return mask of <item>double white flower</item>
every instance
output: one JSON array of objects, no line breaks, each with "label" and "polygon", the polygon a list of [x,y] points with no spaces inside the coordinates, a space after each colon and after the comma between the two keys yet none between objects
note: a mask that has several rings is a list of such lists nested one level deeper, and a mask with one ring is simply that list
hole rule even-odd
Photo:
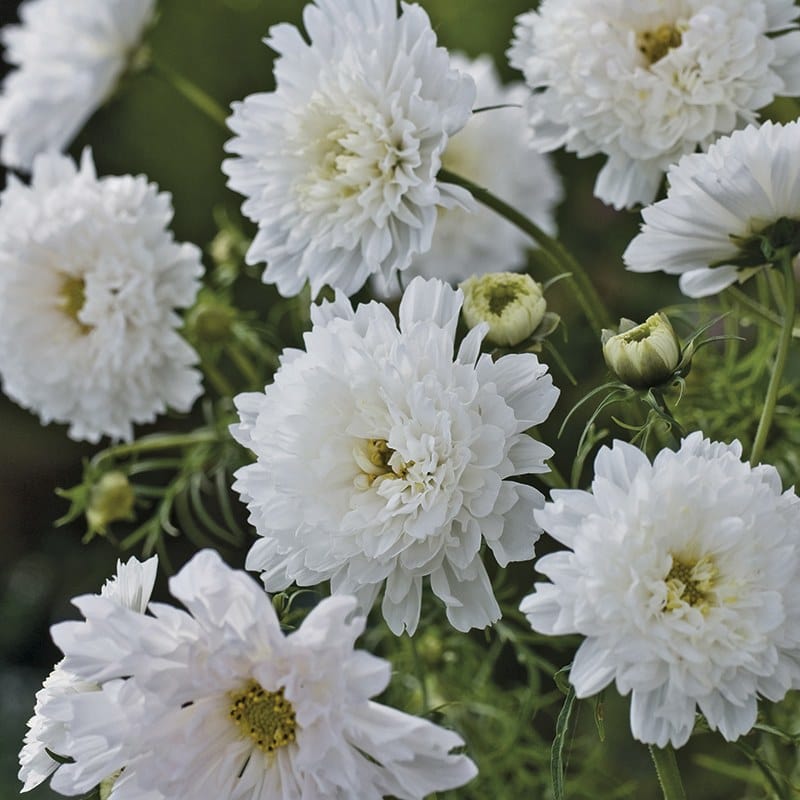
[{"label": "double white flower", "polygon": [[799,12],[792,0],[544,0],[536,11],[519,16],[509,57],[512,65],[521,70],[534,93],[529,105],[533,147],[544,152],[564,146],[582,158],[601,152],[609,157],[597,178],[595,195],[617,208],[653,202],[666,168],[679,158],[758,118],[756,111],[770,103],[775,96],[800,94],[800,33],[795,22]]},{"label": "double white flower", "polygon": [[377,800],[388,795],[405,800],[419,800],[431,793],[461,786],[477,774],[469,758],[449,751],[464,744],[458,735],[433,724],[369,700],[389,684],[391,664],[353,647],[365,624],[365,617],[355,616],[353,598],[328,598],[313,609],[296,631],[284,636],[269,596],[251,577],[228,568],[214,551],[201,551],[170,582],[171,592],[189,611],[151,603],[152,616],[136,613],[102,597],[86,596],[75,599],[86,620],[55,625],[52,635],[65,654],[64,666],[84,679],[101,683],[106,707],[90,706],[91,695],[73,695],[70,704],[72,740],[82,746],[69,753],[85,779],[72,785],[72,794],[84,790],[93,774],[95,751],[114,754],[123,771],[110,792],[109,800],[199,800],[328,800],[335,797]]},{"label": "double white flower", "polygon": [[6,26],[0,35],[5,49],[4,60],[15,67],[4,80],[0,96],[0,161],[7,166],[29,170],[36,155],[50,150],[63,151],[92,114],[111,94],[144,30],[153,16],[156,0],[28,0],[20,5],[21,24]]},{"label": "double white flower", "polygon": [[90,152],[85,151],[79,169],[69,157],[51,153],[36,157],[30,186],[12,178],[0,199],[0,372],[5,393],[21,405],[38,413],[44,423],[52,421],[69,423],[69,437],[97,442],[103,435],[118,439],[132,439],[134,423],[151,422],[169,406],[186,412],[201,392],[201,375],[194,365],[199,358],[177,331],[182,321],[175,311],[193,304],[203,269],[198,248],[190,244],[177,244],[167,227],[173,216],[170,196],[141,176],[97,177]]},{"label": "double white flower", "polygon": [[239,157],[223,162],[230,187],[246,196],[242,211],[260,227],[246,257],[249,263],[267,262],[264,281],[275,284],[283,296],[296,295],[308,279],[314,296],[325,283],[350,295],[362,287],[371,274],[379,274],[388,285],[418,254],[429,249],[439,208],[472,202],[468,193],[453,185],[436,182],[447,140],[465,124],[471,112],[476,89],[472,79],[452,68],[447,51],[438,47],[428,16],[420,6],[404,4],[399,18],[395,0],[318,0],[304,9],[304,24],[310,40],[307,44],[298,29],[286,23],[272,27],[266,42],[276,52],[274,93],[253,95],[233,105],[234,112],[228,123],[236,135],[225,148]]},{"label": "double white flower", "polygon": [[512,480],[515,476],[549,471],[545,463],[553,451],[524,432],[547,418],[559,394],[544,366],[531,354],[511,354],[494,361],[479,349],[488,326],[474,327],[454,353],[454,337],[464,296],[440,281],[415,278],[405,293],[399,309],[399,326],[386,306],[374,303],[353,308],[344,297],[312,309],[313,330],[305,335],[306,351],[286,350],[273,384],[262,393],[241,394],[235,400],[242,422],[232,427],[234,437],[257,455],[257,462],[238,471],[235,486],[250,509],[250,518],[261,537],[248,554],[247,567],[260,571],[269,591],[330,580],[334,592],[357,595],[362,610],[368,610],[385,582],[382,612],[393,632],[414,632],[419,621],[423,579],[429,577],[432,591],[446,604],[448,620],[459,630],[486,626],[501,617],[480,553],[484,541],[500,565],[532,558],[539,531],[533,523],[533,509],[544,505],[543,496],[532,487]]},{"label": "double white flower", "polygon": [[621,694],[632,693],[630,718],[633,735],[643,742],[681,747],[691,735],[697,709],[729,741],[749,731],[756,721],[758,695],[779,702],[789,689],[800,688],[800,502],[792,489],[782,493],[780,477],[772,466],[743,464],[739,442],[729,445],[708,441],[698,432],[684,439],[678,451],[662,450],[651,464],[639,449],[619,441],[597,455],[592,491],[552,491],[552,501],[535,516],[547,532],[570,550],[544,556],[535,567],[553,582],[539,584],[520,606],[535,630],[550,634],[580,633],[586,637],[574,659],[569,678],[579,697],[590,697],[614,681]]}]

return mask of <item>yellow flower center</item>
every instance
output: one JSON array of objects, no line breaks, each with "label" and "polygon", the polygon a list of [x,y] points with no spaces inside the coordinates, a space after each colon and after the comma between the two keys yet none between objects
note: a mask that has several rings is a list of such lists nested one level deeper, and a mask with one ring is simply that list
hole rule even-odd
[{"label": "yellow flower center", "polygon": [[680,46],[682,39],[681,31],[673,25],[663,24],[654,30],[642,31],[637,35],[637,44],[639,51],[643,54],[649,65],[653,65],[665,57],[670,50]]},{"label": "yellow flower center", "polygon": [[713,562],[707,555],[695,561],[682,560],[673,556],[672,566],[665,578],[667,589],[667,596],[664,609],[672,612],[685,603],[705,614],[712,606],[712,595],[718,574],[718,570]]},{"label": "yellow flower center", "polygon": [[71,275],[65,275],[58,295],[60,309],[77,324],[81,333],[85,335],[91,331],[93,326],[85,324],[79,320],[78,316],[85,304],[85,282],[82,277]]},{"label": "yellow flower center", "polygon": [[229,714],[232,720],[244,735],[250,737],[263,752],[272,753],[277,749],[295,742],[296,738],[296,727],[295,714],[292,704],[283,697],[283,686],[274,692],[265,690],[256,681],[250,681],[243,691],[236,693],[230,693],[231,703]]},{"label": "yellow flower center", "polygon": [[396,451],[389,446],[387,440],[374,438],[365,440],[361,445],[356,447],[353,452],[356,463],[362,472],[356,479],[356,485],[360,488],[369,488],[377,479],[392,478],[405,478],[409,469],[413,462],[403,463],[399,458],[393,459]]}]

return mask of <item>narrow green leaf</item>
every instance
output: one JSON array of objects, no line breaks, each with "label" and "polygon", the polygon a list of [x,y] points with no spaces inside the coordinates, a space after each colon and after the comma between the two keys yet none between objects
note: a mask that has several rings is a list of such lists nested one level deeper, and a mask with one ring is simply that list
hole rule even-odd
[{"label": "narrow green leaf", "polygon": [[564,800],[565,767],[564,762],[564,752],[569,729],[576,702],[576,696],[574,688],[570,684],[568,692],[556,723],[556,732],[551,751],[551,776],[553,788],[554,800]]}]

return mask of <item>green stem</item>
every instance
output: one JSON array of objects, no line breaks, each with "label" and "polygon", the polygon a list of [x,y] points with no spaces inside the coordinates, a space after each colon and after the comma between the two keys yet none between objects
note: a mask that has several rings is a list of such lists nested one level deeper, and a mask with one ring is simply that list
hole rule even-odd
[{"label": "green stem", "polygon": [[226,345],[226,351],[236,366],[251,386],[253,388],[263,388],[264,382],[261,376],[253,363],[243,350],[238,343],[232,342]]},{"label": "green stem", "polygon": [[423,714],[427,713],[429,709],[429,697],[426,678],[426,673],[417,649],[416,641],[413,636],[408,636],[416,677],[420,686],[423,709]]},{"label": "green stem", "polygon": [[773,419],[782,378],[791,344],[796,311],[796,290],[792,254],[787,250],[779,252],[776,266],[780,266],[784,276],[784,314],[775,362],[770,379],[764,404],[750,458],[750,463],[754,465],[760,463]]},{"label": "green stem", "polygon": [[611,326],[611,320],[602,300],[582,267],[567,249],[557,240],[547,234],[527,217],[482,187],[443,168],[438,175],[441,181],[457,185],[469,191],[474,198],[506,219],[528,235],[537,243],[545,256],[544,263],[554,275],[560,274],[563,270],[571,274],[577,291],[577,299],[591,326],[599,333],[600,329]]},{"label": "green stem", "polygon": [[134,455],[144,452],[152,452],[170,449],[176,449],[188,447],[198,444],[218,441],[220,437],[218,431],[203,429],[191,433],[166,435],[160,434],[144,437],[130,443],[122,444],[105,449],[96,455],[91,461],[96,465],[108,458],[116,458]]},{"label": "green stem", "polygon": [[686,435],[684,429],[677,420],[668,405],[662,391],[654,389],[650,389],[650,395],[652,396],[656,410],[670,426],[670,432],[674,439],[676,444]]},{"label": "green stem", "polygon": [[237,393],[234,387],[222,372],[209,360],[207,359],[202,361],[201,366],[203,372],[205,376],[215,389],[220,396],[232,398]]},{"label": "green stem", "polygon": [[665,800],[686,800],[686,796],[680,775],[674,750],[670,744],[661,749],[650,744],[649,749],[663,794]]},{"label": "green stem", "polygon": [[150,66],[155,74],[162,78],[175,89],[198,110],[224,129],[226,133],[230,132],[226,124],[226,120],[229,115],[225,108],[198,86],[171,67],[154,57],[151,57]]},{"label": "green stem", "polygon": [[[778,328],[782,327],[782,317],[752,298],[740,289],[732,286],[727,289],[727,293],[742,307],[749,311],[760,320],[768,323]],[[800,326],[794,326],[792,333],[793,338],[800,338]]]}]

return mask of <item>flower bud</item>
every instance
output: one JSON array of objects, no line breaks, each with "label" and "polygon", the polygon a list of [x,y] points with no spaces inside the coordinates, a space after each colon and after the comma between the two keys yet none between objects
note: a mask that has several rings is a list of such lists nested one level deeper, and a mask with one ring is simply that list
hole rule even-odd
[{"label": "flower bud", "polygon": [[659,385],[667,380],[675,371],[681,361],[681,352],[680,343],[667,316],[662,313],[652,314],[644,323],[638,325],[630,320],[623,318],[620,322],[618,334],[608,330],[603,330],[601,339],[605,361],[611,370],[621,381],[634,388],[643,389]]},{"label": "flower bud", "polygon": [[110,471],[102,476],[98,482],[92,487],[86,512],[86,516],[90,531],[104,534],[109,524],[118,520],[129,520],[134,518],[133,510],[135,498],[133,489],[126,475],[120,471]]},{"label": "flower bud", "polygon": [[466,324],[472,328],[483,322],[489,323],[488,341],[501,346],[515,346],[532,335],[543,319],[547,306],[542,291],[542,286],[525,274],[503,272],[471,277],[460,285],[464,293],[463,313]]},{"label": "flower bud", "polygon": [[225,303],[211,296],[203,296],[187,316],[186,321],[187,338],[200,347],[223,344],[231,337],[232,327],[235,320],[235,311]]}]

